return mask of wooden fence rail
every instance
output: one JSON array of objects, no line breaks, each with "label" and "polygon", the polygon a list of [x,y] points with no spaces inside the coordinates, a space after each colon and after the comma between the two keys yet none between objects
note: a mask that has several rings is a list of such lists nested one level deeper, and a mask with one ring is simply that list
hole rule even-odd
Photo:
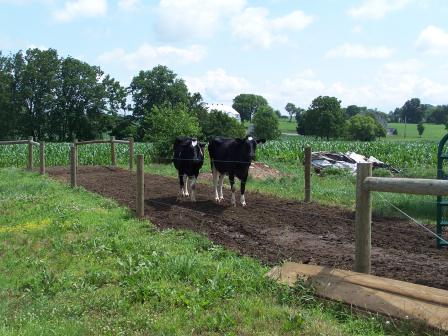
[{"label": "wooden fence rail", "polygon": [[28,146],[27,165],[27,169],[31,171],[32,169],[33,171],[33,146],[39,146],[40,150],[40,167],[39,171],[41,175],[45,174],[45,146],[43,143],[35,142],[33,137],[29,137],[28,140],[20,140],[4,141],[0,141],[0,145],[16,145],[27,144]]},{"label": "wooden fence rail", "polygon": [[[110,144],[111,148],[111,165],[116,167],[116,153],[115,144],[123,144],[128,145],[129,149],[129,170],[132,171],[134,162],[134,142],[133,138],[126,140],[118,140],[113,136],[111,136],[110,140],[97,140],[79,141],[75,138],[73,142],[73,146],[75,147],[83,145],[98,144]],[[75,154],[77,155],[77,150]],[[77,159],[76,162],[77,165]]]},{"label": "wooden fence rail", "polygon": [[357,163],[356,209],[356,216],[355,220],[356,224],[355,259],[355,271],[363,273],[370,273],[371,265],[371,218],[372,210],[371,191],[426,195],[443,196],[448,196],[448,180],[424,179],[372,177],[372,163]]}]

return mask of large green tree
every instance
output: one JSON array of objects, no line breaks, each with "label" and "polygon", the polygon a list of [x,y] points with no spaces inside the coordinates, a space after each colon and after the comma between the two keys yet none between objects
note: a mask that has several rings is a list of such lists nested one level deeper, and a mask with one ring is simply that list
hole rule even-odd
[{"label": "large green tree", "polygon": [[364,114],[356,114],[347,121],[347,132],[348,138],[353,140],[368,141],[372,141],[381,136],[385,136],[386,134],[385,130],[382,125],[377,122],[374,117]]},{"label": "large green tree", "polygon": [[298,126],[303,127],[304,134],[309,135],[313,135],[326,138],[327,139],[342,136],[344,132],[345,118],[343,110],[341,109],[340,100],[334,97],[324,96],[319,96],[313,100],[308,110],[303,115],[301,122]]},{"label": "large green tree", "polygon": [[294,116],[301,112],[301,110],[298,106],[297,108],[293,103],[287,103],[285,107],[285,109],[288,113],[290,117],[289,121],[291,122],[293,117]]},{"label": "large green tree", "polygon": [[146,71],[140,71],[138,75],[134,77],[130,85],[129,90],[132,96],[133,102],[133,115],[138,118],[141,118],[151,111],[154,106],[170,105],[174,106],[178,104],[183,104],[187,106],[193,103],[187,87],[183,79],[177,78],[177,74],[165,66],[159,65],[150,70]]},{"label": "large green tree", "polygon": [[279,129],[279,121],[272,108],[268,106],[262,106],[255,114],[253,118],[254,130],[254,134],[257,138],[262,139],[270,140],[277,139],[281,135],[281,131]]},{"label": "large green tree", "polygon": [[232,107],[239,113],[242,121],[251,121],[253,116],[261,107],[265,106],[269,106],[267,100],[263,97],[259,95],[251,94],[240,94],[234,98]]},{"label": "large green tree", "polygon": [[116,81],[109,76],[104,74],[99,67],[93,66],[70,57],[60,58],[55,50],[28,49],[25,53],[19,52],[9,57],[0,57],[0,116],[8,121],[1,126],[8,128],[7,137],[11,138],[26,137],[31,135],[41,140],[64,141],[70,140],[75,137],[79,139],[87,139],[97,137],[111,129],[118,111],[124,109],[127,94],[124,88]]},{"label": "large green tree", "polygon": [[207,140],[208,139],[215,136],[222,136],[234,138],[240,138],[244,137],[246,130],[243,124],[242,124],[235,119],[218,110],[212,110],[203,120],[203,122],[200,122],[204,136]]},{"label": "large green tree", "polygon": [[408,123],[419,123],[423,120],[424,111],[421,105],[420,100],[419,98],[413,98],[409,100],[405,102],[405,103],[401,109],[402,115],[402,120],[407,122]]}]

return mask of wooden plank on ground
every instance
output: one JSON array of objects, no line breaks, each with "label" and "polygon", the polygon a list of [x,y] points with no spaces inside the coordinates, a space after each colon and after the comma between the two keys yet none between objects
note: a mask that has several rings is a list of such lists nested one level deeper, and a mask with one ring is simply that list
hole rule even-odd
[{"label": "wooden plank on ground", "polygon": [[282,283],[293,286],[299,277],[314,286],[317,295],[334,300],[344,302],[367,310],[396,318],[418,320],[436,328],[448,331],[448,291],[391,279],[365,274],[342,270],[333,269],[325,267],[288,262],[283,265],[275,267],[269,272],[268,276]]}]

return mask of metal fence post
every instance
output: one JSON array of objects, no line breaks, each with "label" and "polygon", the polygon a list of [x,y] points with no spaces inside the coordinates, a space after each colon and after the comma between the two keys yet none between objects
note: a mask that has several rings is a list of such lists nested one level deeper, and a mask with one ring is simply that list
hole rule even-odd
[{"label": "metal fence post", "polygon": [[305,197],[304,201],[308,203],[311,202],[311,148],[312,147],[308,146],[305,149],[305,168],[304,172],[305,176]]},{"label": "metal fence post", "polygon": [[129,170],[131,171],[133,170],[134,158],[134,140],[133,138],[129,138]]}]

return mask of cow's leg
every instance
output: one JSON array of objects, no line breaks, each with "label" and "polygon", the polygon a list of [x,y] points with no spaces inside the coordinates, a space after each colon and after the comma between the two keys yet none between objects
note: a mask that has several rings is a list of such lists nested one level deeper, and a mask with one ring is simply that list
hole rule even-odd
[{"label": "cow's leg", "polygon": [[240,190],[241,188],[241,198],[240,200],[243,207],[246,206],[245,195],[245,189],[247,178],[247,174],[245,177],[241,179]]},{"label": "cow's leg", "polygon": [[213,176],[213,181],[214,191],[215,201],[218,202],[219,202],[218,187],[219,172],[213,166],[213,172],[212,170]]},{"label": "cow's leg", "polygon": [[223,200],[224,199],[223,194],[223,183],[225,175],[226,174],[221,174],[219,175],[218,186],[219,198],[219,202]]},{"label": "cow's leg", "polygon": [[178,176],[179,180],[180,188],[178,199],[182,197],[183,197],[183,193],[184,193],[183,189],[184,187],[184,183],[183,174],[179,173]]},{"label": "cow's leg", "polygon": [[229,180],[231,188],[231,205],[236,206],[235,191],[236,191],[235,184],[235,176],[233,174],[229,174]]},{"label": "cow's leg", "polygon": [[192,202],[196,202],[196,186],[197,176],[192,176],[191,179],[191,200]]},{"label": "cow's leg", "polygon": [[189,196],[188,185],[188,177],[185,173],[184,177],[185,181],[184,186],[184,191],[183,196],[187,197]]}]

